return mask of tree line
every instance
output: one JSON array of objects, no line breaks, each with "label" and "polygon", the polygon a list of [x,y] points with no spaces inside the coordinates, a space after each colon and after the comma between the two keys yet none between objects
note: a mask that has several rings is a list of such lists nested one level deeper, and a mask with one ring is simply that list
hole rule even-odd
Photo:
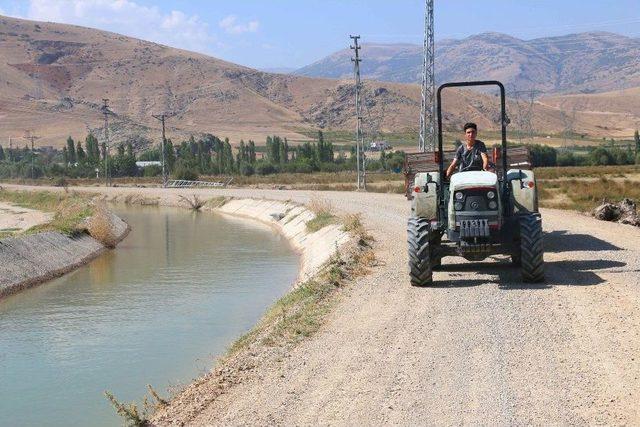
[{"label": "tree line", "polygon": [[528,145],[531,153],[533,166],[592,166],[621,165],[640,164],[640,135],[638,131],[635,131],[633,143],[628,144],[624,147],[615,144],[615,142],[612,138],[608,143],[595,147],[586,147],[583,153],[568,149],[557,149],[553,147],[541,145]]},{"label": "tree line", "polygon": [[[237,147],[232,147],[228,138],[223,139],[208,133],[198,140],[193,137],[176,144],[170,139],[165,140],[164,153],[166,170],[173,178],[195,180],[201,175],[228,175],[239,174],[247,176],[255,174],[264,175],[278,173],[310,173],[319,171],[332,172],[355,169],[355,148],[347,155],[343,152],[336,152],[332,143],[326,141],[322,132],[318,132],[317,139],[293,147],[288,140],[279,136],[268,136],[264,145],[258,147],[253,140],[241,141]],[[162,157],[162,144],[137,154],[133,147],[141,141],[132,139],[116,146],[115,155],[90,132],[83,141],[75,141],[69,136],[62,150],[32,152],[28,146],[4,150],[0,145],[0,178],[38,178],[43,176],[80,178],[103,177],[107,164],[110,177],[138,176],[160,176],[162,167],[156,164],[142,168],[137,168],[136,161],[160,161]],[[367,170],[387,170],[399,172],[404,161],[404,153],[400,151],[385,153],[384,151],[367,162]]]}]

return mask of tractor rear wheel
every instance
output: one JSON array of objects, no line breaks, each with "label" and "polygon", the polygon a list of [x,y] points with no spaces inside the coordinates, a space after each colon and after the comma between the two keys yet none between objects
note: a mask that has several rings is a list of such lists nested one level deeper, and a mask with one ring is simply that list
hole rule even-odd
[{"label": "tractor rear wheel", "polygon": [[524,282],[535,283],[544,281],[543,238],[541,214],[529,214],[520,217],[520,255],[521,273]]},{"label": "tractor rear wheel", "polygon": [[408,249],[410,277],[411,285],[416,286],[426,286],[432,284],[432,249],[430,245],[431,234],[430,223],[427,219],[421,218],[413,217],[408,220]]}]

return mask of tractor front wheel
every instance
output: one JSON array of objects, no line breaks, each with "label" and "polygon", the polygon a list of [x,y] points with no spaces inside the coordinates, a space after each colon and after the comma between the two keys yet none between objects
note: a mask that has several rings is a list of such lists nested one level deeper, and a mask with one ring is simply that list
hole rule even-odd
[{"label": "tractor front wheel", "polygon": [[523,281],[531,283],[535,283],[544,281],[543,238],[541,214],[530,214],[520,217],[520,262]]},{"label": "tractor front wheel", "polygon": [[413,217],[408,220],[408,248],[410,277],[411,285],[416,286],[427,286],[432,284],[432,249],[430,246],[431,233],[429,220]]}]

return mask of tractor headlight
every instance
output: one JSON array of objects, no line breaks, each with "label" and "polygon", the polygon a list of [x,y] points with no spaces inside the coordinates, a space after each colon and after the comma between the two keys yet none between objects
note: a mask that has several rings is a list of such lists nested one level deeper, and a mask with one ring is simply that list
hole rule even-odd
[{"label": "tractor headlight", "polygon": [[462,200],[463,198],[464,197],[462,192],[456,192],[455,194],[455,198],[458,200]]},{"label": "tractor headlight", "polygon": [[462,210],[463,208],[463,203],[458,201],[454,203],[454,206],[455,210]]},{"label": "tractor headlight", "polygon": [[497,202],[495,201],[490,201],[488,205],[490,209],[494,210],[497,209]]},{"label": "tractor headlight", "polygon": [[495,197],[495,193],[493,191],[489,191],[487,194],[487,198],[490,199],[494,199]]}]

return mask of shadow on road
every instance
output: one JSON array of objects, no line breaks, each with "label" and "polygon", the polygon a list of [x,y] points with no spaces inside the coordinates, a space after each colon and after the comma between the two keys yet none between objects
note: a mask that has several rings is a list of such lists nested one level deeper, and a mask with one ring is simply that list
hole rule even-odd
[{"label": "shadow on road", "polygon": [[[496,284],[500,289],[507,290],[530,289],[549,289],[554,286],[591,286],[600,284],[606,281],[594,271],[627,266],[625,262],[608,260],[579,260],[545,261],[545,275],[546,279],[544,283],[523,283],[520,274],[520,268],[502,260],[498,262],[470,262],[462,264],[444,264],[439,271],[448,271],[453,278],[446,280],[438,280],[437,275],[432,287],[439,288],[456,288]],[[474,273],[489,276],[481,279],[470,279],[462,277],[466,273]]]},{"label": "shadow on road", "polygon": [[544,242],[545,252],[551,253],[581,251],[597,251],[624,250],[608,242],[586,234],[572,234],[565,230],[558,230],[544,233]]}]

